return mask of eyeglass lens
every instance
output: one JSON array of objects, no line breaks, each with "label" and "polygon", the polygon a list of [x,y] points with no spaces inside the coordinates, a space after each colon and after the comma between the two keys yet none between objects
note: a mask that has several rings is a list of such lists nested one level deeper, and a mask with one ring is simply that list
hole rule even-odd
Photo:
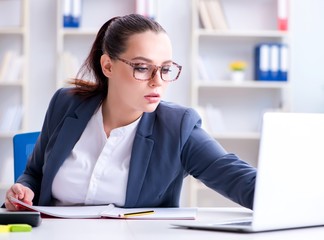
[{"label": "eyeglass lens", "polygon": [[[141,64],[134,66],[134,76],[136,79],[143,80],[148,80],[154,77],[156,73],[161,75],[162,80],[167,81],[172,81],[176,80],[179,74],[180,70],[178,66],[174,64],[166,65],[159,67],[157,67],[153,65],[144,64]],[[159,69],[159,74],[158,72]]]}]

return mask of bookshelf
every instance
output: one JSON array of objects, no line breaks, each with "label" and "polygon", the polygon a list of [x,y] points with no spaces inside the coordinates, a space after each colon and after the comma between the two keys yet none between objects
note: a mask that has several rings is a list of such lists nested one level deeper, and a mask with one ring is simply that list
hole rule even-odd
[{"label": "bookshelf", "polygon": [[99,29],[106,21],[115,16],[124,15],[136,12],[137,6],[141,1],[125,0],[121,1],[107,0],[81,0],[80,24],[78,28],[68,27],[63,27],[63,20],[64,0],[57,0],[57,44],[56,48],[58,61],[57,72],[57,87],[66,86],[66,80],[74,76],[81,63],[84,61]]},{"label": "bookshelf", "polygon": [[[234,153],[257,168],[257,162],[262,114],[266,111],[290,111],[290,78],[285,81],[256,81],[254,72],[255,64],[254,48],[260,43],[277,43],[289,45],[289,30],[278,30],[278,4],[279,0],[253,0],[241,1],[229,0],[223,1],[219,0],[206,0],[210,2],[215,1],[220,3],[225,23],[218,27],[213,27],[211,18],[209,18],[210,23],[206,23],[208,12],[218,16],[216,9],[201,10],[201,0],[192,0],[192,42],[191,63],[192,67],[191,92],[191,104],[200,111],[203,121],[204,128],[230,152]],[[206,207],[215,206],[238,206],[230,201],[210,190],[198,181],[191,179],[190,184],[190,205]],[[230,63],[237,60],[244,61],[247,66],[244,72],[244,79],[240,81],[234,81],[231,77]]]},{"label": "bookshelf", "polygon": [[12,139],[15,134],[24,131],[27,127],[27,123],[25,114],[28,110],[27,98],[28,76],[29,42],[29,0],[0,0],[0,77],[0,166],[0,183],[1,189],[5,188],[13,183],[13,152]]}]

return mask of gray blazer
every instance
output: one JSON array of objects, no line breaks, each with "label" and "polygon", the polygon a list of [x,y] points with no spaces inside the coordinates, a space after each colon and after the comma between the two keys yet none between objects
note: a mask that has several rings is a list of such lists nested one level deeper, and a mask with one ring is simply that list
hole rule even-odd
[{"label": "gray blazer", "polygon": [[[179,200],[183,178],[189,174],[198,179],[211,188],[245,207],[252,208],[256,174],[256,169],[250,166],[235,155],[225,151],[216,140],[209,136],[201,127],[201,120],[199,116],[193,109],[180,106],[162,101],[153,113],[144,113],[139,123],[133,144],[126,195],[125,207],[179,207]],[[71,94],[68,89],[60,89],[54,95],[48,108],[40,136],[24,172],[17,181],[31,188],[35,194],[33,205],[49,205],[53,204],[52,191],[52,184],[54,177],[80,137],[91,117],[100,104],[102,97],[100,96],[84,99],[79,96]]]}]

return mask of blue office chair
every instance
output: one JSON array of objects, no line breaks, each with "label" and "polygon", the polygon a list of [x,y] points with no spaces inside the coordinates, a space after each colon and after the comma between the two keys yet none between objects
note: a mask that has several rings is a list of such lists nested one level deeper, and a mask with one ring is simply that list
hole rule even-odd
[{"label": "blue office chair", "polygon": [[17,134],[13,137],[13,141],[14,171],[14,179],[15,183],[18,178],[23,172],[25,168],[28,158],[32,152],[34,148],[35,144],[40,133],[41,132],[30,132],[26,133]]}]

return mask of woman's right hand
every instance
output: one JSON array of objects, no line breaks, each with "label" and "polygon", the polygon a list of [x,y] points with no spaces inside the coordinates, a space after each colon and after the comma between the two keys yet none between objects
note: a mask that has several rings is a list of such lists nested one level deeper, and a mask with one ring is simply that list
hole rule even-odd
[{"label": "woman's right hand", "polygon": [[15,183],[17,184],[12,185],[10,189],[6,192],[5,207],[9,210],[24,210],[24,208],[17,205],[18,204],[13,203],[10,201],[10,197],[12,197],[20,200],[27,204],[31,205],[33,204],[32,201],[34,197],[34,192],[29,188],[19,183]]}]

